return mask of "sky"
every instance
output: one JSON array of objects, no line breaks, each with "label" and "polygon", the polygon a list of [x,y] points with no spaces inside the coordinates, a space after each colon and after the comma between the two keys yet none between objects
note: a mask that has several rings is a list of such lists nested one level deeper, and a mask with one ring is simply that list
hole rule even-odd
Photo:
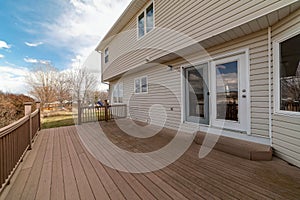
[{"label": "sky", "polygon": [[37,64],[49,63],[61,71],[86,63],[95,62],[91,58],[99,55],[94,51],[97,45],[106,34],[129,4],[131,0],[23,0],[19,1],[7,0],[0,1],[0,88],[3,92],[20,93],[28,93],[24,78]]}]

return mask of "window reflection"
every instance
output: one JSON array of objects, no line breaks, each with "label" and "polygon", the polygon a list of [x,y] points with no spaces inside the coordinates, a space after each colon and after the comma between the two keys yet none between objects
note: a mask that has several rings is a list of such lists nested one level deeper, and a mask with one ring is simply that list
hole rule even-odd
[{"label": "window reflection", "polygon": [[153,12],[154,14],[153,9],[153,4],[151,4],[146,10],[146,26],[147,24],[146,31],[147,33],[151,31],[153,28],[153,20],[154,22],[153,17]]},{"label": "window reflection", "polygon": [[139,16],[138,21],[138,29],[139,37],[140,37],[144,36],[145,32],[144,27],[144,13],[143,13]]},{"label": "window reflection", "polygon": [[140,93],[140,79],[136,79],[135,82],[135,93]]},{"label": "window reflection", "polygon": [[142,92],[147,92],[147,79],[148,78],[144,77],[141,79],[142,87]]},{"label": "window reflection", "polygon": [[216,93],[217,115],[217,119],[223,119],[227,120],[238,121],[238,63],[239,62],[235,61],[234,62],[230,62],[217,65],[216,68]]},{"label": "window reflection", "polygon": [[189,86],[189,116],[201,117],[203,118],[205,117],[204,106],[204,88],[205,83],[203,79],[203,69],[197,69],[193,67],[187,71],[187,74]]},{"label": "window reflection", "polygon": [[300,35],[291,38],[285,41],[280,44],[280,84],[281,88],[280,97],[280,109],[283,110],[296,112],[300,112],[300,48],[299,50],[300,42]]}]

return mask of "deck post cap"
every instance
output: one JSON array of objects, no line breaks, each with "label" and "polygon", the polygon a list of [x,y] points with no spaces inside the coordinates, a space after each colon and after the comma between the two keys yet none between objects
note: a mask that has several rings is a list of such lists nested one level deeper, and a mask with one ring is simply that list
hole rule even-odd
[{"label": "deck post cap", "polygon": [[34,103],[30,102],[24,102],[24,105],[32,105]]}]

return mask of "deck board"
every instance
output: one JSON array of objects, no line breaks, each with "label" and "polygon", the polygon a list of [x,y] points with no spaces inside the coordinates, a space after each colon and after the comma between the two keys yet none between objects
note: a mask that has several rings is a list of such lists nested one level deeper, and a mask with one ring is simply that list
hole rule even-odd
[{"label": "deck board", "polygon": [[65,199],[64,184],[63,178],[62,163],[61,156],[61,152],[60,135],[62,134],[61,130],[63,129],[58,129],[55,133],[54,137],[53,152],[52,172],[52,176],[51,180],[54,180],[51,186],[51,198],[56,199]]},{"label": "deck board", "polygon": [[[87,124],[83,126],[86,133],[84,137],[87,141],[83,144],[75,126],[43,130],[39,134],[32,149],[25,157],[19,173],[15,175],[5,199],[101,199],[298,199],[300,195],[300,169],[289,165],[276,157],[271,161],[260,162],[247,160],[214,150],[204,159],[198,159],[198,153],[201,146],[194,143],[178,160],[167,167],[157,171],[145,173],[130,173],[118,171],[103,164],[96,159],[84,145],[89,145],[97,154],[108,161],[115,162],[110,160],[111,153],[108,146],[103,144],[96,134],[90,134],[94,127]],[[171,130],[165,129],[154,137],[147,139],[140,140],[127,135],[120,130],[114,122],[103,122],[102,126],[104,131],[109,133],[110,140],[124,150],[140,153],[154,151],[165,145],[173,138]],[[126,161],[125,158],[120,158],[121,163]],[[138,163],[134,158],[130,158],[134,163]],[[133,169],[138,166],[131,164]],[[0,199],[5,198],[1,195]]]},{"label": "deck board", "polygon": [[31,168],[30,175],[29,175],[25,185],[24,189],[22,193],[21,199],[28,200],[36,199],[35,198],[36,194],[40,177],[40,176],[42,169],[44,158],[46,152],[46,148],[48,140],[48,138],[50,134],[47,134],[43,139],[39,149],[37,153],[37,155]]},{"label": "deck board", "polygon": [[65,127],[63,130],[63,134],[60,135],[61,140],[61,144],[62,162],[62,167],[64,184],[65,192],[65,199],[68,200],[78,200],[80,199],[78,190],[76,182],[72,164],[71,163],[70,155],[68,151],[68,148],[66,144],[66,137],[67,131]]},{"label": "deck board", "polygon": [[73,166],[74,174],[78,189],[80,196],[81,199],[95,199],[89,183],[84,171],[82,167],[77,153],[76,152],[74,144],[72,141],[70,134],[69,133],[66,137],[66,140],[68,148],[70,155],[72,166]]}]

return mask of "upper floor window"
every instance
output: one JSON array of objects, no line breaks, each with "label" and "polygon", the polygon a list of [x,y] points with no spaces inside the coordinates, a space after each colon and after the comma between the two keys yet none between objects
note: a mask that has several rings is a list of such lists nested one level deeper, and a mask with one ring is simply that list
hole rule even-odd
[{"label": "upper floor window", "polygon": [[113,103],[123,103],[123,83],[119,83],[114,86],[113,95]]},{"label": "upper floor window", "polygon": [[134,86],[135,92],[136,94],[143,93],[147,93],[148,91],[148,83],[147,76],[143,76],[145,77],[136,78],[134,82],[135,86],[134,84],[135,88]]},{"label": "upper floor window", "polygon": [[154,10],[153,3],[151,3],[138,17],[138,37],[140,38],[142,37],[149,32],[154,28]]},{"label": "upper floor window", "polygon": [[106,47],[104,55],[105,63],[108,63],[109,59],[109,49],[107,48]]},{"label": "upper floor window", "polygon": [[300,42],[300,34],[299,34],[291,38],[280,43],[279,53],[280,65],[280,93],[280,110],[296,112],[300,112],[300,48],[299,50]]}]

